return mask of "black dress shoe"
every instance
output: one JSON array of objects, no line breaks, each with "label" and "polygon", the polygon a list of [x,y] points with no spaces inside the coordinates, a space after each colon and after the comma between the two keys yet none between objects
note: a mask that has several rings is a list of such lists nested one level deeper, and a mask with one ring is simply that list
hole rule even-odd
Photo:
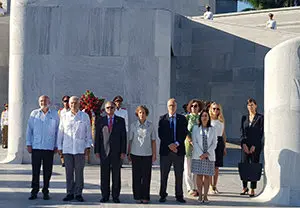
[{"label": "black dress shoe", "polygon": [[70,201],[74,199],[74,195],[70,194],[68,194],[64,199],[63,197],[63,201]]},{"label": "black dress shoe", "polygon": [[31,196],[27,199],[32,200],[33,200],[37,198],[37,194],[31,194]]},{"label": "black dress shoe", "polygon": [[84,200],[82,196],[83,195],[77,195],[75,198],[76,200],[80,202],[84,202]]},{"label": "black dress shoe", "polygon": [[116,198],[112,200],[114,201],[112,202],[116,203],[120,203],[120,202],[119,198]]},{"label": "black dress shoe", "polygon": [[176,198],[176,201],[182,203],[187,203],[185,202],[187,201],[182,198]]},{"label": "black dress shoe", "polygon": [[161,197],[159,200],[159,202],[163,203],[166,202],[166,197]]},{"label": "black dress shoe", "polygon": [[49,200],[50,199],[49,194],[44,194],[43,197],[44,200]]},{"label": "black dress shoe", "polygon": [[101,198],[100,202],[103,203],[107,202],[108,201],[110,200],[107,198]]}]

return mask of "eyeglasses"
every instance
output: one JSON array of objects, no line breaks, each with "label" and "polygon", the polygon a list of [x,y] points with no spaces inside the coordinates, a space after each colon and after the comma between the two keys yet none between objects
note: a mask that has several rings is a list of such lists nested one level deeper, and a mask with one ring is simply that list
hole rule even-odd
[{"label": "eyeglasses", "polygon": [[219,112],[220,108],[213,108],[213,110],[218,110]]},{"label": "eyeglasses", "polygon": [[198,108],[198,105],[191,105],[191,108]]},{"label": "eyeglasses", "polygon": [[65,103],[69,102],[69,100],[63,100],[64,104]]},{"label": "eyeglasses", "polygon": [[114,107],[113,106],[110,106],[106,107],[106,109],[114,109]]},{"label": "eyeglasses", "polygon": [[204,117],[204,118],[209,116],[207,115],[203,115],[200,117]]}]

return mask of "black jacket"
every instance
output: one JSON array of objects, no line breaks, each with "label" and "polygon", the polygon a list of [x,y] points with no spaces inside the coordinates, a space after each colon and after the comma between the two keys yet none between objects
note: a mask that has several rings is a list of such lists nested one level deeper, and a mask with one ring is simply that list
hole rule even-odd
[{"label": "black jacket", "polygon": [[252,125],[249,125],[250,121],[249,120],[249,115],[246,115],[242,116],[241,123],[240,131],[241,133],[241,145],[245,144],[249,147],[254,146],[259,149],[263,148],[262,147],[262,140],[264,133],[264,117],[262,114],[256,113],[256,114],[251,124]]},{"label": "black jacket", "polygon": [[[112,131],[110,135],[109,142],[110,140],[110,154],[116,156],[120,155],[122,153],[126,154],[126,148],[127,138],[126,133],[125,120],[121,117],[114,115],[114,118]],[[100,153],[100,158],[101,160],[105,158],[106,156],[103,143],[103,135],[102,130],[104,126],[108,126],[108,120],[107,116],[103,116],[98,119],[96,125],[96,129],[95,146],[94,151],[95,149],[95,153]]]},{"label": "black jacket", "polygon": [[[165,156],[167,156],[171,150],[170,150],[168,146],[172,143],[175,143],[172,139],[172,135],[171,131],[169,118],[169,114],[164,114],[166,115],[161,116],[159,121],[158,134],[159,137],[161,141],[160,144],[160,155]],[[176,114],[176,140],[179,144],[178,148],[177,146],[177,151],[178,149],[177,155],[181,156],[185,155],[185,145],[184,141],[188,133],[187,124],[188,126],[187,120],[184,115]]]}]

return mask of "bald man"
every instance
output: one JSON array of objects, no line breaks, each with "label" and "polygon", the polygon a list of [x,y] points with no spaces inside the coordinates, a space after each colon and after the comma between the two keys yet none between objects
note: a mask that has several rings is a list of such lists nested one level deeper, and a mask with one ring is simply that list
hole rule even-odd
[{"label": "bald man", "polygon": [[41,165],[43,162],[43,173],[44,185],[42,191],[44,200],[49,200],[49,182],[52,174],[53,160],[54,152],[57,148],[56,144],[59,121],[58,112],[54,110],[49,110],[50,101],[49,97],[45,95],[39,96],[39,104],[40,108],[32,111],[29,118],[27,127],[26,138],[27,151],[31,154],[32,170],[32,182],[31,186],[32,190],[29,200],[33,200],[37,198],[37,195],[39,191],[39,185],[40,171]]},{"label": "bald man", "polygon": [[161,176],[160,197],[159,202],[164,203],[168,195],[166,191],[168,182],[168,177],[170,169],[173,164],[175,175],[175,196],[177,201],[181,203],[185,203],[186,202],[183,197],[183,190],[182,186],[184,166],[185,145],[184,141],[187,135],[188,131],[187,126],[188,124],[185,116],[176,113],[177,108],[177,104],[175,98],[170,98],[167,103],[168,113],[160,117],[159,123],[158,134],[161,141],[160,146],[160,166]]}]

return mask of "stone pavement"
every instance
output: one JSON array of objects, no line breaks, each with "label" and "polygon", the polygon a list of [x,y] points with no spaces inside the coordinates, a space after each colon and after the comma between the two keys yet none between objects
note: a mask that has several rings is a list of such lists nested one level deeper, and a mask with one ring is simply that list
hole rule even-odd
[{"label": "stone pavement", "polygon": [[[158,202],[159,183],[160,177],[158,167],[153,167],[151,189],[151,202],[149,205],[135,204],[132,196],[131,175],[131,170],[130,166],[125,166],[122,170],[122,184],[120,200],[122,204],[105,203],[107,204],[100,204],[100,190],[99,181],[100,173],[99,166],[86,166],[85,171],[85,187],[83,196],[87,202],[82,203],[76,202],[63,202],[62,199],[65,195],[65,175],[64,170],[61,166],[55,165],[53,170],[53,174],[50,185],[50,192],[51,200],[45,202],[39,192],[39,199],[32,201],[27,200],[30,192],[31,170],[30,164],[18,165],[0,164],[0,207],[18,208],[33,207],[61,207],[59,208],[68,207],[120,207],[124,208],[151,207],[173,207],[171,208],[181,207],[184,205],[176,203],[174,196],[174,175],[172,171],[170,175],[168,188],[169,196],[166,203],[162,204]],[[228,150],[228,155],[225,160],[225,167],[221,169],[221,173],[219,187],[220,194],[208,197],[212,201],[207,205],[202,206],[215,207],[269,207],[245,196],[240,196],[241,186],[236,166],[239,160],[240,151],[236,146],[232,145]],[[194,198],[186,196],[187,202],[184,207],[199,207],[201,204]],[[262,181],[258,185],[258,192],[262,191]],[[3,149],[0,155],[4,156]]]}]

